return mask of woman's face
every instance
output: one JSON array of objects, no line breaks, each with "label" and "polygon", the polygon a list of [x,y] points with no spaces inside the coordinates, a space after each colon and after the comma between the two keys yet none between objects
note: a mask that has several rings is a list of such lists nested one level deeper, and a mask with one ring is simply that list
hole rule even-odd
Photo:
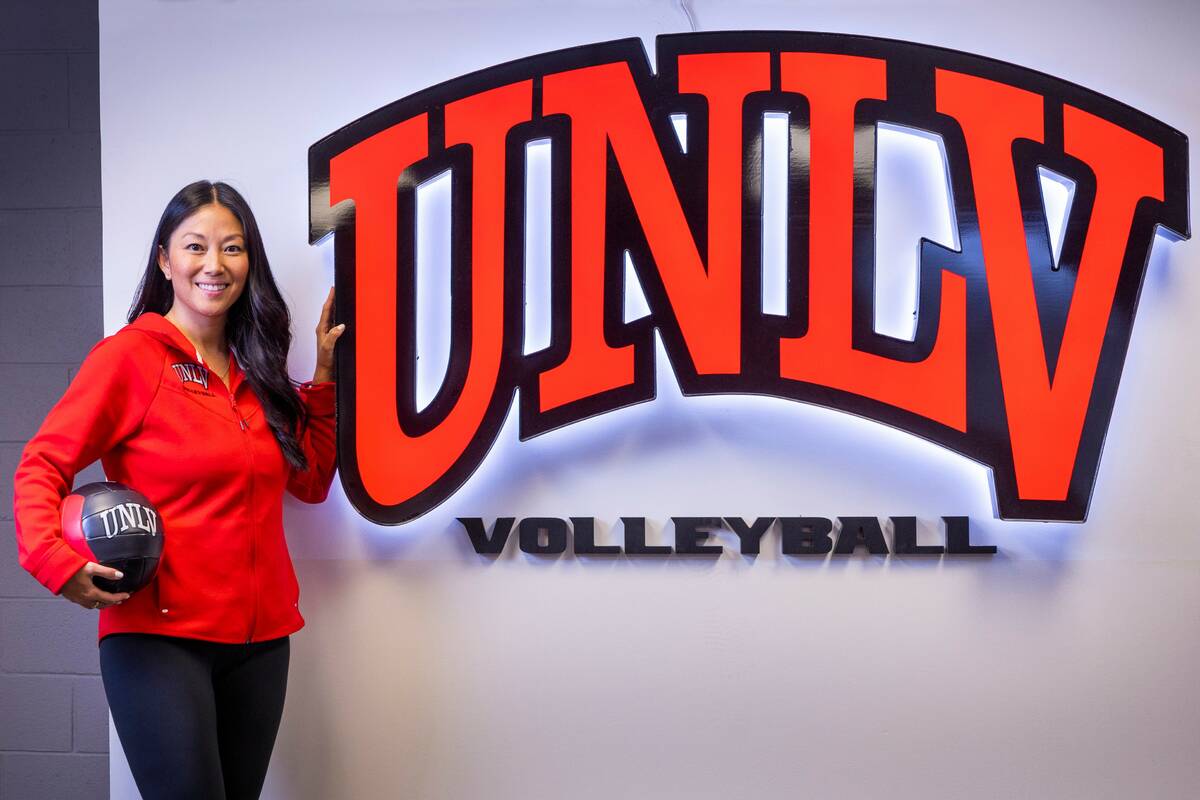
[{"label": "woman's face", "polygon": [[213,203],[204,206],[183,220],[172,233],[165,249],[160,247],[159,266],[174,288],[174,302],[171,313],[197,325],[205,325],[224,318],[244,289],[249,270],[249,261],[242,227],[231,211],[219,204]]}]

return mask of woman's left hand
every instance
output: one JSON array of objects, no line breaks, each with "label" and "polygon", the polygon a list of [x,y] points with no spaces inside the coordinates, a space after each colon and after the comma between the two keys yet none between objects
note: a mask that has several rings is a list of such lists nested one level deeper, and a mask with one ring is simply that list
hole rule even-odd
[{"label": "woman's left hand", "polygon": [[334,289],[332,286],[323,307],[316,331],[317,343],[316,367],[312,383],[328,382],[333,380],[334,355],[334,348],[338,339],[346,329],[345,323],[330,327],[334,301]]}]

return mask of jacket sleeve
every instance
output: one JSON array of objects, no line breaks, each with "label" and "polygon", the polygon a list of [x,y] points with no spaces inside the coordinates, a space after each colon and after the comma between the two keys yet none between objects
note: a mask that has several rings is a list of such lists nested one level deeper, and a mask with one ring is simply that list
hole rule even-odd
[{"label": "jacket sleeve", "polygon": [[335,382],[303,383],[298,391],[308,412],[307,424],[299,441],[308,460],[308,469],[304,471],[291,470],[287,487],[294,496],[307,503],[320,503],[326,498],[336,470],[336,437],[335,433],[336,415],[335,411],[336,386]]},{"label": "jacket sleeve", "polygon": [[14,515],[19,564],[56,595],[69,578],[87,563],[62,537],[60,507],[62,499],[71,491],[75,475],[139,428],[161,379],[162,363],[153,364],[135,352],[136,344],[120,334],[104,339],[91,350],[63,397],[50,411],[37,433],[25,446],[14,477]]}]

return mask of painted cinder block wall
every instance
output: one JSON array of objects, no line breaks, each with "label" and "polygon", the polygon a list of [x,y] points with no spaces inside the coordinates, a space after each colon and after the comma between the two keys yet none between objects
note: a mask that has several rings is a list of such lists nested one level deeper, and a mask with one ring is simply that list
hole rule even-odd
[{"label": "painted cinder block wall", "polygon": [[[108,797],[108,715],[98,668],[95,615],[49,593],[17,565],[12,516],[12,477],[20,452],[102,331],[98,0],[4,0],[0,39],[0,799],[29,800],[71,797]],[[96,465],[79,477],[79,482],[102,477]]]}]

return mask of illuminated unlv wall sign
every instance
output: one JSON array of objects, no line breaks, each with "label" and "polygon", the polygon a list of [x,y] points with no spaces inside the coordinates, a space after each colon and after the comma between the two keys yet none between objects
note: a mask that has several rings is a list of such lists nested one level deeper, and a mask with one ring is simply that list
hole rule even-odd
[{"label": "illuminated unlv wall sign", "polygon": [[[652,74],[639,40],[628,39],[528,57],[437,85],[367,114],[310,148],[311,242],[334,232],[339,316],[350,328],[339,354],[339,446],[343,481],[356,509],[375,522],[400,523],[426,512],[451,495],[483,460],[519,388],[522,439],[655,396],[653,331],[657,329],[684,394],[757,393],[827,406],[889,424],[971,457],[992,469],[998,510],[1004,518],[1076,520],[1085,519],[1156,225],[1188,237],[1187,140],[1181,133],[1114,100],[1029,69],[935,47],[844,35],[754,32],[664,36],[657,40],[657,75]],[[940,135],[947,158],[961,250],[921,242],[917,332],[911,342],[874,331],[875,135],[883,121]],[[446,381],[428,408],[415,406],[415,186],[452,167],[452,341]],[[552,140],[552,339],[543,352],[522,353],[525,144],[540,137]],[[787,315],[761,311],[762,119],[765,112],[788,113]],[[1052,261],[1038,180],[1040,166],[1075,181],[1076,190],[1057,263]],[[628,324],[622,320],[623,253],[630,250],[651,314]],[[686,154],[677,145],[670,115],[688,114]]]}]

